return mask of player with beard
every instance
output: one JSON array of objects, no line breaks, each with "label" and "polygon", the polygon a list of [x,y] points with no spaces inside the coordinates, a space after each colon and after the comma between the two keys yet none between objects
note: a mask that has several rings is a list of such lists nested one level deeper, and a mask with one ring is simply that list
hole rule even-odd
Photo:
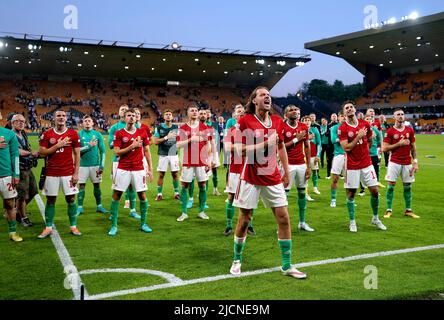
[{"label": "player with beard", "polygon": [[[280,248],[282,265],[281,270],[284,275],[301,279],[306,278],[305,274],[291,265],[291,254],[292,250],[291,227],[288,211],[288,204],[285,189],[289,183],[288,157],[283,140],[282,130],[283,122],[278,116],[270,115],[272,104],[270,93],[266,87],[257,87],[252,93],[246,106],[247,114],[240,119],[236,126],[235,141],[237,156],[245,156],[242,172],[233,205],[239,208],[239,216],[234,239],[234,254],[230,273],[236,275],[241,274],[242,256],[246,241],[248,225],[251,219],[252,209],[256,209],[261,197],[265,207],[270,207],[275,217],[278,227],[278,243]],[[282,166],[284,174],[281,178],[277,163],[278,153]]]}]

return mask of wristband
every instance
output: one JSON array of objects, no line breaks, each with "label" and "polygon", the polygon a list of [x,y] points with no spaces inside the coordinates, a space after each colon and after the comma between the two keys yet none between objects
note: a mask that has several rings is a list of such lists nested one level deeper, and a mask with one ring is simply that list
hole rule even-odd
[{"label": "wristband", "polygon": [[298,138],[295,138],[291,141],[293,141],[293,144],[295,144],[299,141]]},{"label": "wristband", "polygon": [[168,141],[168,137],[166,135],[164,138],[164,141]]}]

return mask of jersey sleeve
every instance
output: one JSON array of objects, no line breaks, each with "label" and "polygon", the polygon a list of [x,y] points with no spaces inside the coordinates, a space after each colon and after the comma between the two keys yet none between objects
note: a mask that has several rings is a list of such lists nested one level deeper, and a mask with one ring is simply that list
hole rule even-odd
[{"label": "jersey sleeve", "polygon": [[411,143],[415,143],[416,140],[414,130],[412,129],[410,129],[410,135],[409,139]]},{"label": "jersey sleeve", "polygon": [[114,146],[115,132],[115,126],[113,125],[110,129],[109,133],[109,137],[107,138],[109,138],[108,142],[110,150],[111,148],[112,150]]},{"label": "jersey sleeve", "polygon": [[150,139],[146,131],[144,135],[143,133],[142,140],[143,146],[149,146],[150,144]]},{"label": "jersey sleeve", "polygon": [[105,157],[106,151],[103,136],[99,131],[98,134],[98,140],[99,158],[99,164],[100,162],[99,168],[103,168],[102,169],[105,167],[105,163],[106,155]]},{"label": "jersey sleeve", "polygon": [[72,131],[71,137],[72,141],[72,147],[75,148],[79,148],[81,147],[80,143],[80,139],[79,135],[76,131]]},{"label": "jersey sleeve", "polygon": [[276,118],[278,119],[276,128],[278,137],[280,142],[284,142],[284,123],[281,118]]},{"label": "jersey sleeve", "polygon": [[347,132],[346,128],[343,123],[338,129],[338,136],[340,141],[348,140]]},{"label": "jersey sleeve", "polygon": [[153,136],[157,138],[161,138],[160,137],[159,131],[157,126],[155,129],[154,135]]},{"label": "jersey sleeve", "polygon": [[11,138],[9,144],[11,145],[9,146],[10,152],[12,169],[14,178],[19,178],[20,176],[19,161],[19,146],[18,142],[17,137],[14,133],[11,132]]},{"label": "jersey sleeve", "polygon": [[383,142],[388,143],[386,144],[391,144],[391,131],[392,130],[388,129],[385,134],[384,139],[383,137]]},{"label": "jersey sleeve", "polygon": [[49,142],[48,131],[47,131],[43,133],[40,138],[39,142],[39,146],[46,148],[49,148]]},{"label": "jersey sleeve", "polygon": [[330,137],[331,141],[333,144],[339,142],[338,131],[339,126],[333,126],[331,129],[330,134],[331,132]]},{"label": "jersey sleeve", "polygon": [[117,131],[114,136],[113,147],[116,147],[121,148],[122,144],[121,137],[121,135],[119,131]]},{"label": "jersey sleeve", "polygon": [[187,136],[186,132],[183,127],[183,126],[179,128],[178,133],[176,137],[176,142],[183,141],[187,140]]}]

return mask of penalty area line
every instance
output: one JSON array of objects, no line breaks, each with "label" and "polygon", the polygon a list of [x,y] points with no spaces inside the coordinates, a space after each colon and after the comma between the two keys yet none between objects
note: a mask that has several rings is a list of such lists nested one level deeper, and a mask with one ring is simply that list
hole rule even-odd
[{"label": "penalty area line", "polygon": [[[211,282],[228,279],[258,275],[273,272],[279,271],[281,267],[273,267],[275,268],[270,268],[244,272],[239,275],[235,275],[227,274],[209,277],[199,278],[155,285],[131,289],[93,295],[87,297],[88,300],[96,300],[145,292],[163,289],[183,286],[201,283]],[[368,259],[373,258],[389,256],[423,251],[440,249],[444,249],[444,244],[437,244],[439,245],[434,245],[419,247],[388,251],[357,255],[347,257],[308,262],[293,265],[297,268],[301,268],[338,263]]]}]

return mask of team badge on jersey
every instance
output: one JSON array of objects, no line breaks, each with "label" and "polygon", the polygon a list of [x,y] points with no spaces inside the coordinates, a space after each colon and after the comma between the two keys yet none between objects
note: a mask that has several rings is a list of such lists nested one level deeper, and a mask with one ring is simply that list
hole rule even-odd
[{"label": "team badge on jersey", "polygon": [[399,139],[399,135],[397,134],[395,134],[394,137],[395,140]]},{"label": "team badge on jersey", "polygon": [[286,132],[287,139],[288,138],[292,137],[291,136],[291,133],[290,132]]},{"label": "team badge on jersey", "polygon": [[50,140],[50,144],[55,144],[56,143],[56,139],[55,138],[51,138]]},{"label": "team badge on jersey", "polygon": [[348,132],[348,135],[351,139],[354,135],[354,132],[350,132],[352,131]]},{"label": "team badge on jersey", "polygon": [[128,137],[123,137],[123,139],[122,139],[124,143],[128,142]]}]

